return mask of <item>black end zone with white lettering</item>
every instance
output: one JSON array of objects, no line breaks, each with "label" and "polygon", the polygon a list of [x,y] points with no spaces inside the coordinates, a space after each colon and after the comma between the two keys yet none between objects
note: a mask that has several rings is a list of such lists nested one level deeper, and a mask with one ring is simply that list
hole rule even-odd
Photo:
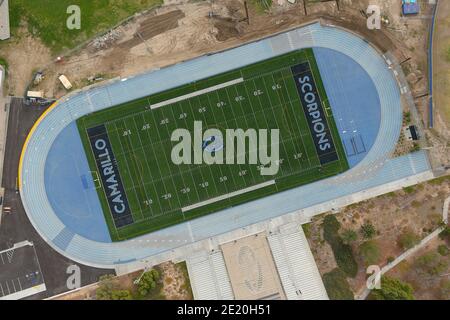
[{"label": "black end zone with white lettering", "polygon": [[338,156],[328,124],[319,93],[308,61],[307,62],[291,67],[291,69],[297,88],[303,109],[305,113],[308,124],[321,165],[338,160]]},{"label": "black end zone with white lettering", "polygon": [[131,224],[134,222],[124,188],[122,183],[117,164],[109,139],[105,125],[100,125],[95,127],[87,129],[91,148],[95,157],[97,169],[99,171],[103,187],[107,198],[109,209],[112,214],[115,226],[118,228]]}]

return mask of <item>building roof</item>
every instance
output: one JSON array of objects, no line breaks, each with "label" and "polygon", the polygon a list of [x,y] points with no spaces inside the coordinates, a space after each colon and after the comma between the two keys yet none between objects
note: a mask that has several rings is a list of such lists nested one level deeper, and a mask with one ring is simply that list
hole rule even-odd
[{"label": "building roof", "polygon": [[271,235],[268,239],[286,296],[288,300],[327,300],[329,299],[320,274],[309,246],[308,242],[300,225],[296,224],[290,224],[281,227],[279,233]]},{"label": "building roof", "polygon": [[418,14],[420,10],[420,5],[417,0],[402,0],[402,6],[403,14],[406,15],[414,14]]},{"label": "building roof", "polygon": [[232,241],[221,245],[219,250],[209,253],[197,254],[190,257],[186,260],[194,298],[198,300],[236,299],[243,300],[271,299],[306,300],[328,300],[328,296],[307,240],[300,225],[296,222],[280,227],[278,231],[266,237],[266,232],[259,233]]},{"label": "building roof", "polygon": [[196,300],[234,300],[230,282],[223,257],[221,252],[215,252],[210,254],[202,253],[189,257],[186,261],[194,298]]},{"label": "building roof", "polygon": [[276,300],[285,299],[285,297],[278,273],[267,240],[266,233],[262,232],[229,242],[221,245],[221,247],[234,295],[237,300]]},{"label": "building roof", "polygon": [[0,0],[0,40],[5,40],[10,38],[10,34],[9,15],[9,7],[8,0]]}]

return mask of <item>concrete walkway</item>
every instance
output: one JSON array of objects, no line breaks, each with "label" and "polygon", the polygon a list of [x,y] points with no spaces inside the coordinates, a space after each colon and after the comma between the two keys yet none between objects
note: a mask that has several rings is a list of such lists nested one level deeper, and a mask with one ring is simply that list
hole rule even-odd
[{"label": "concrete walkway", "polygon": [[[7,105],[9,101],[7,97],[4,97],[3,87],[5,86],[6,72],[2,66],[0,66],[1,73],[2,77],[0,80],[0,187],[2,181],[3,173],[3,166],[5,150],[8,119],[8,109]],[[2,219],[2,205],[0,205],[0,226]],[[4,189],[0,188],[0,196],[3,197]]]},{"label": "concrete walkway", "polygon": [[[399,264],[399,263],[415,254],[419,250],[422,248],[432,240],[438,236],[445,228],[445,226],[441,226],[433,232],[423,239],[422,239],[420,243],[403,253],[399,256],[393,261],[385,266],[381,270],[381,276],[383,275]],[[443,212],[443,220],[447,225],[448,221],[448,214],[450,202],[450,196],[444,201]],[[360,295],[355,298],[358,300],[365,300],[370,293],[370,289],[366,288]]]}]

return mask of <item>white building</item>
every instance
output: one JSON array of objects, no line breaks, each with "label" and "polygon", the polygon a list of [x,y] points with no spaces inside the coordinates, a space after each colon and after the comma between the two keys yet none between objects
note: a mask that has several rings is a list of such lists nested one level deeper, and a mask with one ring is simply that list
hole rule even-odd
[{"label": "white building", "polygon": [[5,40],[10,38],[10,33],[9,14],[9,7],[8,0],[0,0],[0,40]]}]

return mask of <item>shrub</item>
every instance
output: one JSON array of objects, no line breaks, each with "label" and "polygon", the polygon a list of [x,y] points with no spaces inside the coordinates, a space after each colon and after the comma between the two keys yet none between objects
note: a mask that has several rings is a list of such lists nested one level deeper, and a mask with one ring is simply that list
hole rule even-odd
[{"label": "shrub", "polygon": [[334,215],[329,215],[324,218],[323,224],[324,238],[331,246],[337,264],[340,269],[346,274],[351,277],[355,277],[358,271],[358,267],[353,255],[352,249],[349,245],[344,243],[342,239],[339,235],[340,224]]},{"label": "shrub", "polygon": [[439,245],[437,249],[438,253],[442,256],[447,256],[449,253],[449,249],[446,245],[442,244],[444,245]]},{"label": "shrub", "polygon": [[354,300],[354,295],[350,288],[350,287],[347,281],[346,276],[344,272],[338,268],[337,268],[328,273],[324,274],[323,279],[324,285],[328,294],[329,298],[332,300]]},{"label": "shrub", "polygon": [[450,300],[450,280],[447,279],[443,279],[440,284],[440,296],[441,300]]},{"label": "shrub", "polygon": [[257,10],[262,11],[270,9],[270,8],[272,5],[272,0],[252,0],[252,3],[256,6]]},{"label": "shrub", "polygon": [[348,229],[347,229],[342,232],[341,236],[344,242],[344,243],[349,244],[357,240],[357,234],[354,230]]},{"label": "shrub", "polygon": [[420,242],[420,238],[415,233],[410,230],[406,230],[399,236],[397,240],[397,244],[403,249],[406,250],[411,248],[418,244]]},{"label": "shrub", "polygon": [[8,66],[9,68],[8,62],[2,57],[0,57],[0,65],[3,66],[6,72],[8,71]]},{"label": "shrub", "polygon": [[450,227],[448,226],[446,226],[444,230],[439,233],[439,238],[448,242],[450,242]]},{"label": "shrub", "polygon": [[361,233],[365,239],[370,239],[374,237],[376,233],[375,227],[369,222],[367,222],[361,226]]},{"label": "shrub", "polygon": [[121,290],[118,285],[114,280],[114,275],[105,275],[100,277],[99,282],[99,286],[96,291],[96,300],[131,300],[132,296],[129,290]]},{"label": "shrub", "polygon": [[376,289],[372,290],[371,295],[370,293],[369,299],[378,300],[414,300],[413,289],[411,285],[403,282],[397,279],[391,278],[384,275],[381,280],[381,289]]},{"label": "shrub", "polygon": [[129,290],[113,290],[111,293],[111,300],[132,300],[133,298]]},{"label": "shrub", "polygon": [[307,239],[308,237],[308,240],[311,236],[311,223],[307,223],[302,225],[302,228]]},{"label": "shrub", "polygon": [[380,253],[379,248],[375,241],[367,241],[360,245],[359,249],[360,255],[361,255],[366,266],[375,264],[379,261]]},{"label": "shrub", "polygon": [[334,215],[328,215],[324,218],[323,225],[324,237],[326,241],[332,241],[335,236],[338,235],[339,230],[341,226],[339,222]]},{"label": "shrub", "polygon": [[436,252],[431,252],[423,255],[416,259],[415,264],[419,272],[422,272],[429,275],[434,276],[438,275],[444,272],[448,268],[448,263],[446,259],[442,259]]},{"label": "shrub", "polygon": [[414,192],[415,191],[415,187],[414,186],[410,186],[408,187],[404,187],[403,190],[406,194],[410,194]]}]

